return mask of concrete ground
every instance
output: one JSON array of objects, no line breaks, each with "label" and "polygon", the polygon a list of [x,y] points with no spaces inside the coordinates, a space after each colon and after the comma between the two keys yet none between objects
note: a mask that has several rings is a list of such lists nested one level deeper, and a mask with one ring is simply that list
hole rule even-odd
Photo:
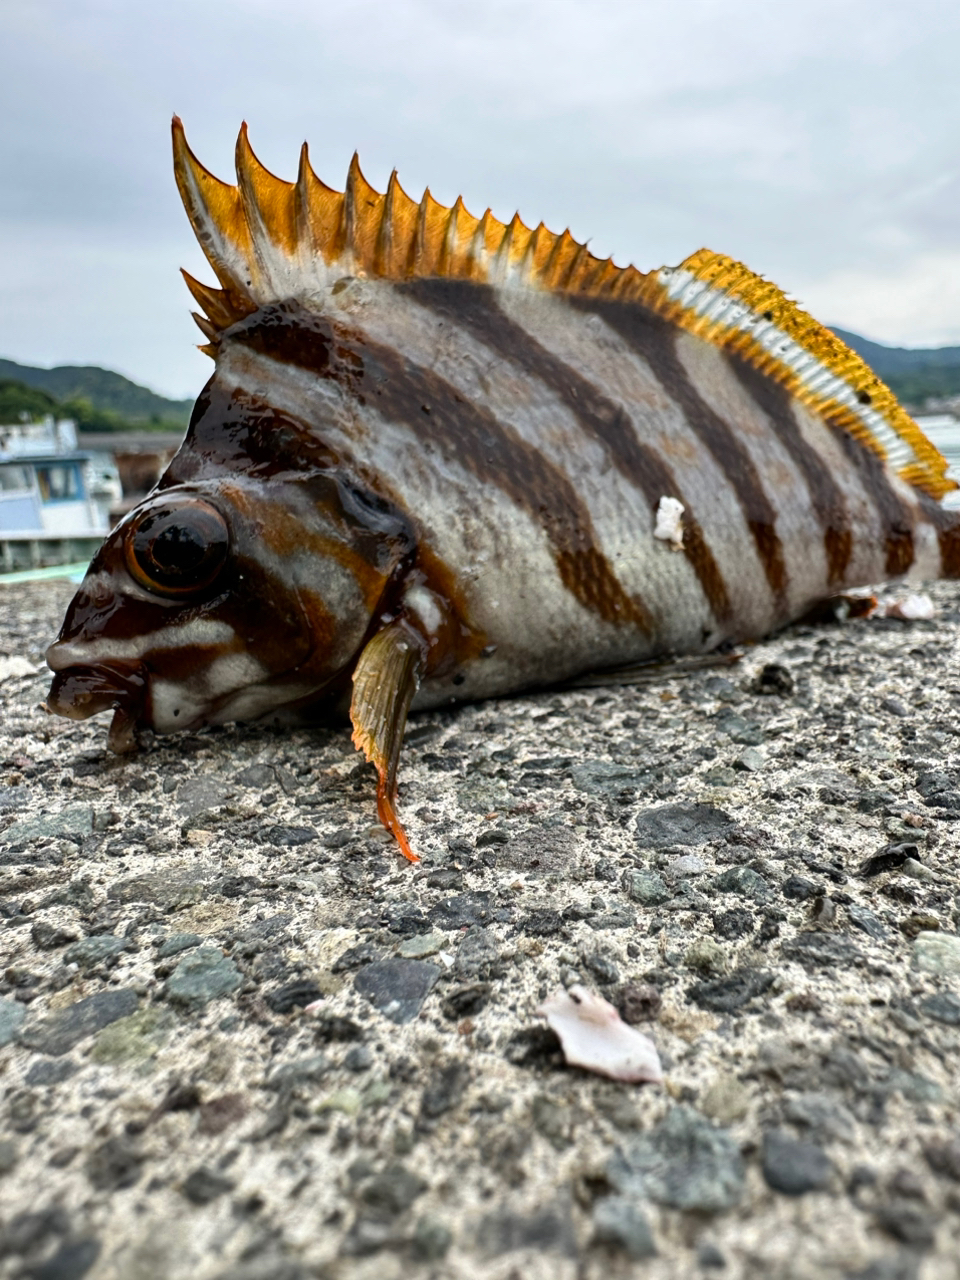
[{"label": "concrete ground", "polygon": [[[229,728],[149,741],[133,759],[105,753],[106,718],[76,724],[45,715],[43,654],[73,589],[61,582],[0,586],[0,1275],[28,1280],[474,1280],[725,1277],[731,1280],[956,1280],[960,1275],[960,587],[936,585],[934,621],[878,620],[793,629],[745,651],[740,663],[632,686],[544,692],[412,718],[402,764],[401,810],[422,865],[406,866],[375,822],[374,779],[342,731]],[[664,1085],[624,1085],[567,1065],[536,1009],[543,997],[578,983],[599,992],[657,1044]]]}]

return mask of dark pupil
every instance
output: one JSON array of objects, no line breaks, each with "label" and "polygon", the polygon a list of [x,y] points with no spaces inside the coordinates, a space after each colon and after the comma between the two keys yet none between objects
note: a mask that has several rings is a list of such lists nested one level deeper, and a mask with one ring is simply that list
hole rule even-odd
[{"label": "dark pupil", "polygon": [[197,529],[184,525],[170,525],[157,535],[151,546],[151,553],[155,566],[168,576],[187,578],[193,575],[202,565],[208,549]]}]

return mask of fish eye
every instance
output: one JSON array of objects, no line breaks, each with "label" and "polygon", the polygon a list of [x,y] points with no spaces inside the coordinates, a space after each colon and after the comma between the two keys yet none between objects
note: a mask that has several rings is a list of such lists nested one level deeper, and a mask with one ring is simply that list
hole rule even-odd
[{"label": "fish eye", "polygon": [[210,587],[225,563],[229,547],[229,533],[225,519],[215,507],[201,499],[180,497],[154,502],[128,529],[125,547],[127,566],[135,579],[148,590],[165,595],[189,595]]}]

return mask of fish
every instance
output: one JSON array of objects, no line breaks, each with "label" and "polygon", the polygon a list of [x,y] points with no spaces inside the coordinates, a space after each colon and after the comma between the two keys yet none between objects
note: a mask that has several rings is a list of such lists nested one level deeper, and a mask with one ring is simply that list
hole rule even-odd
[{"label": "fish", "polygon": [[699,655],[767,635],[848,589],[890,580],[960,577],[959,518],[940,501],[953,487],[945,461],[893,395],[858,355],[769,281],[728,257],[702,248],[678,265],[645,272],[596,257],[570,234],[439,204],[428,191],[416,202],[392,174],[383,194],[367,183],[355,154],[342,193],[317,178],[304,143],[295,182],[277,178],[255,158],[244,123],[236,147],[236,184],[220,181],[198,161],[173,118],[174,172],[186,212],[219,286],[184,275],[215,371],[197,399],[183,444],[152,492],[115,527],[93,559],[46,658],[54,674],[46,708],[73,719],[113,710],[107,744],[116,752],[134,749],[143,730],[161,734],[265,717],[349,716],[353,743],[377,769],[377,813],[407,859],[417,860],[397,811],[398,768],[409,711],[501,696],[674,655]]}]

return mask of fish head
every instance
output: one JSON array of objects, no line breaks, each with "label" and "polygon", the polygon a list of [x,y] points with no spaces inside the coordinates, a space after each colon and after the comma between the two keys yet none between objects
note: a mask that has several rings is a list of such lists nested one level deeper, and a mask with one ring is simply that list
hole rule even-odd
[{"label": "fish head", "polygon": [[175,466],[156,490],[128,514],[103,543],[69,607],[58,638],[47,651],[47,662],[55,674],[46,706],[51,712],[79,720],[108,709],[115,711],[107,743],[116,752],[133,749],[140,727],[164,734],[209,724],[256,719],[285,707],[296,707],[341,693],[366,635],[382,615],[390,583],[409,546],[408,531],[356,484],[334,470],[253,477],[222,475],[177,483]]}]

